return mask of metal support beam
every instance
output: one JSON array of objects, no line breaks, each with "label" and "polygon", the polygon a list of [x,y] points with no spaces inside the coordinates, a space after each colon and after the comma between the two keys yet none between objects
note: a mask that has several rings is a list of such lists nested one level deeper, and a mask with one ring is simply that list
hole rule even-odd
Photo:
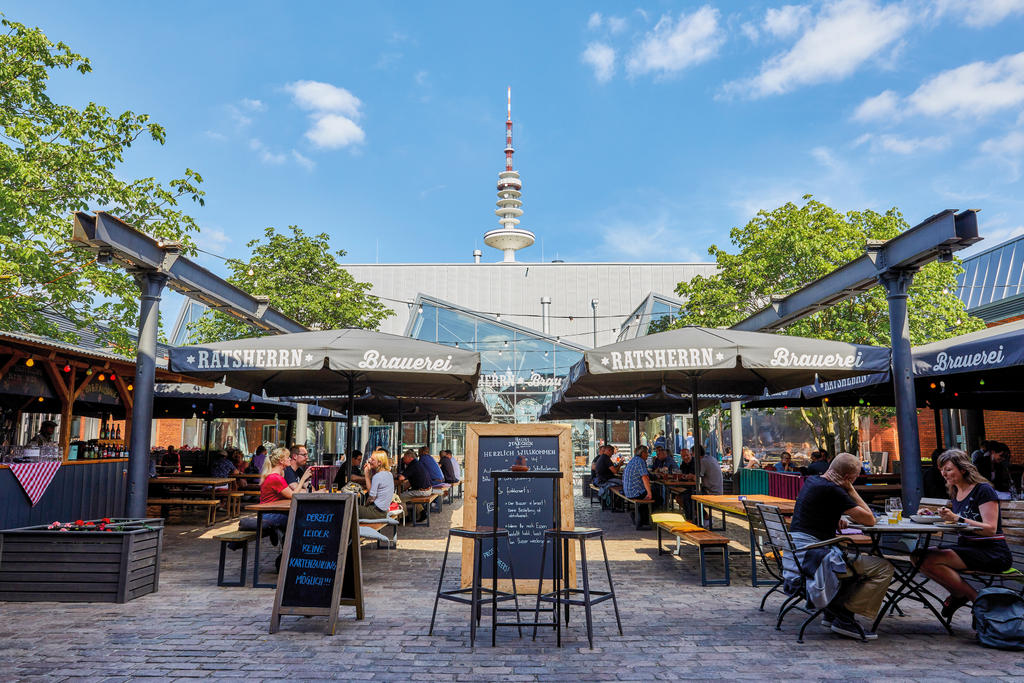
[{"label": "metal support beam", "polygon": [[295,429],[296,431],[295,442],[301,444],[306,444],[307,437],[308,417],[308,405],[297,402],[296,407]]},{"label": "metal support beam", "polygon": [[868,290],[877,284],[879,274],[889,270],[917,269],[933,260],[949,260],[954,252],[965,248],[979,241],[976,211],[970,210],[957,214],[952,210],[947,210],[933,216],[916,226],[885,242],[873,242],[867,245],[866,254],[785,297],[773,298],[768,306],[733,326],[732,329],[754,331],[777,331],[819,310]]},{"label": "metal support beam", "polygon": [[[730,403],[731,432],[734,478],[739,470],[742,462],[742,425],[741,402],[735,401]],[[738,487],[738,477],[734,480]],[[739,493],[738,489],[734,492]]]},{"label": "metal support beam", "polygon": [[922,475],[915,391],[907,308],[908,291],[917,269],[890,269],[878,277],[886,292],[889,311],[890,335],[892,350],[892,375],[895,398],[898,442],[902,477],[902,493],[904,508],[908,510],[916,510],[922,494]]},{"label": "metal support beam", "polygon": [[75,216],[72,242],[97,252],[100,257],[116,261],[130,268],[158,272],[166,276],[170,288],[212,308],[223,310],[260,329],[281,333],[309,331],[306,327],[268,306],[265,297],[252,296],[180,254],[181,248],[178,244],[157,240],[105,212],[98,212],[95,216],[79,211]]},{"label": "metal support beam", "polygon": [[129,472],[125,514],[130,518],[145,518],[148,488],[153,402],[155,383],[157,334],[159,326],[159,304],[162,292],[168,278],[164,274],[153,272],[136,273],[136,279],[141,291],[140,316],[134,385],[135,394],[132,409],[132,427],[129,454]]},{"label": "metal support beam", "polygon": [[944,450],[956,448],[956,431],[954,425],[952,410],[946,409],[941,411],[943,431],[943,442],[942,446]]}]

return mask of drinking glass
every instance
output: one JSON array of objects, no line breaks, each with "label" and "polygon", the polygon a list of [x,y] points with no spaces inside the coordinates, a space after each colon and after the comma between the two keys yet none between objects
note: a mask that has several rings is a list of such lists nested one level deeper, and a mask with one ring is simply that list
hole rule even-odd
[{"label": "drinking glass", "polygon": [[896,497],[892,499],[893,512],[894,513],[898,523],[902,521],[902,502],[901,498]]}]

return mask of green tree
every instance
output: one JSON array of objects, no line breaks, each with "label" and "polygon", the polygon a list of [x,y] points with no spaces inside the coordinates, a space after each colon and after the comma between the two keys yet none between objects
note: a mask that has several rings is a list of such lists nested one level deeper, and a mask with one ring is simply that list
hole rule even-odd
[{"label": "green tree", "polygon": [[200,175],[187,168],[182,177],[163,184],[154,178],[125,179],[116,174],[127,150],[142,137],[164,144],[165,130],[146,115],[126,111],[118,115],[93,102],[80,109],[52,101],[46,92],[49,78],[54,71],[74,70],[84,75],[91,71],[90,62],[61,42],[53,43],[40,29],[4,19],[0,22],[0,255],[0,328],[29,331],[54,337],[61,336],[55,324],[43,314],[50,312],[65,316],[81,328],[102,323],[109,326],[112,341],[125,351],[132,347],[126,329],[137,326],[138,288],[121,267],[97,265],[89,252],[69,246],[73,212],[103,209],[155,236],[181,241],[189,254],[195,248],[188,234],[198,231],[197,223],[178,206],[182,200],[203,204]]},{"label": "green tree", "polygon": [[[695,325],[729,327],[769,304],[772,296],[784,296],[863,255],[867,240],[889,240],[910,227],[895,207],[883,214],[872,211],[851,211],[844,214],[806,195],[802,206],[790,203],[771,211],[760,211],[747,225],[731,229],[730,239],[736,250],[733,254],[713,244],[708,250],[720,266],[713,276],[698,276],[677,286],[677,294],[687,302],[671,326]],[[915,276],[908,301],[911,344],[921,344],[984,328],[981,320],[968,316],[962,302],[954,293],[960,262],[928,264]],[[808,316],[785,328],[784,334],[886,346],[890,346],[887,303],[883,289],[879,286]],[[806,423],[819,434],[820,445],[832,450],[835,438],[843,449],[856,448],[858,418],[865,410],[857,408],[815,408],[801,411]]]},{"label": "green tree", "polygon": [[[333,329],[347,327],[376,329],[382,321],[394,313],[370,293],[371,283],[357,282],[337,260],[347,254],[343,249],[331,254],[328,234],[308,236],[298,226],[289,226],[290,235],[279,233],[272,227],[265,228],[264,240],[256,239],[246,243],[252,254],[247,262],[230,258],[227,262],[231,272],[227,281],[250,293],[269,297],[270,305],[310,329]],[[231,316],[208,310],[199,320],[190,325],[191,339],[197,343],[257,336],[260,332]]]}]

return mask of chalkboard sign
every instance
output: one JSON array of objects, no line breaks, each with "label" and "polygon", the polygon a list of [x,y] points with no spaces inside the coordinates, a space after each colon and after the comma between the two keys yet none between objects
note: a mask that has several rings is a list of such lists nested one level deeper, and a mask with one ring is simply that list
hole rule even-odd
[{"label": "chalkboard sign", "polygon": [[[499,540],[498,565],[499,586],[511,586],[512,561],[519,593],[535,592],[540,578],[552,579],[553,565],[550,549],[543,568],[541,562],[545,530],[553,526],[555,505],[559,504],[563,528],[573,528],[571,432],[567,425],[535,424],[511,424],[471,425],[467,427],[466,481],[467,493],[464,521],[467,527],[493,525],[494,500],[492,471],[509,469],[513,466],[526,466],[531,471],[560,471],[564,475],[560,481],[560,500],[554,500],[552,479],[499,479],[498,526],[509,530],[510,554],[503,540]],[[464,544],[462,585],[469,585],[473,563],[469,544]],[[491,544],[485,540],[481,577],[492,579]]]},{"label": "chalkboard sign", "polygon": [[357,507],[355,497],[350,494],[310,494],[296,493],[292,499],[270,630],[272,634],[279,629],[280,615],[329,616],[327,633],[334,634],[338,605],[353,605],[357,607],[357,618],[362,619],[361,564],[359,550]]}]

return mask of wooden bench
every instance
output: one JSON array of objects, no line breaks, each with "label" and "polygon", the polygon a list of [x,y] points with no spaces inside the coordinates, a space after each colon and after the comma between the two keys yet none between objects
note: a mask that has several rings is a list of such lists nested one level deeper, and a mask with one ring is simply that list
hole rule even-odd
[{"label": "wooden bench", "polygon": [[[730,585],[729,553],[728,548],[730,539],[683,520],[681,515],[663,514],[657,514],[652,517],[657,527],[658,533],[658,555],[665,554],[662,548],[662,535],[663,531],[676,538],[676,555],[680,551],[681,541],[685,541],[698,547],[702,586],[715,585]],[[706,568],[706,548],[717,548],[721,549],[724,567],[724,578],[718,579],[708,579]]]},{"label": "wooden bench", "polygon": [[[379,522],[359,521],[359,527],[370,529],[379,533],[381,529],[391,526],[394,526],[384,522]],[[389,541],[386,546],[389,550],[397,545],[397,527],[395,538]],[[378,537],[377,539],[370,538],[367,540],[374,540],[378,549],[381,547],[381,541]]]},{"label": "wooden bench", "polygon": [[602,506],[603,510],[603,503],[600,499],[599,492],[600,494],[600,487],[590,482],[589,487],[589,501],[591,508],[593,505],[596,496],[598,501]]},{"label": "wooden bench", "polygon": [[638,530],[651,528],[650,524],[645,524],[642,522],[641,507],[646,506],[648,511],[647,518],[650,519],[655,502],[653,498],[639,499],[633,499],[626,497],[621,487],[613,487],[611,490],[614,496],[620,499],[624,508],[628,508],[632,514],[635,527]]},{"label": "wooden bench", "polygon": [[1000,501],[1000,511],[1003,531],[1013,559],[1013,564],[1010,569],[998,573],[969,570],[960,572],[965,580],[979,583],[986,587],[998,583],[1015,582],[1019,593],[1024,597],[1024,548],[1024,501]]},{"label": "wooden bench", "polygon": [[[438,498],[440,494],[431,492],[428,496],[409,497],[402,499],[407,508],[408,512],[407,517],[412,516],[412,526],[430,526],[430,514],[434,501]],[[425,520],[422,522],[417,522],[416,505],[422,505],[425,513]]]},{"label": "wooden bench", "polygon": [[233,519],[240,516],[242,500],[245,494],[243,491],[222,490],[214,491],[218,498],[223,498],[228,519]]},{"label": "wooden bench", "polygon": [[432,486],[432,491],[438,495],[438,496],[434,504],[432,504],[432,511],[439,513],[442,511],[442,506],[444,502],[452,503],[453,501],[450,495],[451,485],[446,483]]},{"label": "wooden bench", "polygon": [[169,507],[205,507],[207,511],[207,526],[212,526],[216,521],[216,514],[219,501],[215,499],[171,498],[149,498],[147,501],[147,506],[161,506],[161,516],[166,517],[164,510]]},{"label": "wooden bench", "polygon": [[[213,539],[221,542],[220,549],[217,586],[238,587],[244,586],[248,562],[248,543],[257,539],[257,531],[235,531],[214,536]],[[239,578],[237,582],[228,582],[224,580],[226,552],[230,543],[241,543],[242,557]]]}]

